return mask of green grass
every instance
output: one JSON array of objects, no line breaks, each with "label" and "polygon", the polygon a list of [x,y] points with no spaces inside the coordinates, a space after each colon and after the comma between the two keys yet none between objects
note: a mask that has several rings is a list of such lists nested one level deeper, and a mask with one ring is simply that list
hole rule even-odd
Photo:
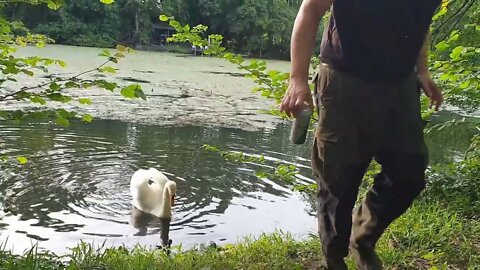
[{"label": "green grass", "polygon": [[[263,235],[254,239],[248,238],[235,245],[228,245],[218,249],[209,249],[202,251],[191,250],[187,251],[174,250],[174,255],[167,256],[162,250],[149,250],[139,247],[129,251],[124,247],[96,250],[90,245],[83,243],[71,251],[69,255],[62,257],[57,257],[52,254],[38,252],[34,249],[22,256],[15,256],[5,251],[0,254],[0,269],[191,269],[317,269],[321,251],[318,239],[313,236],[305,241],[296,241],[290,235],[279,232],[271,235]],[[424,200],[419,201],[403,216],[394,222],[378,243],[378,251],[384,262],[387,269],[480,269],[480,221],[463,218],[441,204]],[[350,269],[354,269],[352,259],[348,258]]]},{"label": "green grass", "polygon": [[480,221],[476,220],[471,220],[461,217],[455,212],[447,208],[442,207],[440,203],[434,202],[428,202],[424,199],[413,206],[405,215],[401,217],[392,224],[378,243],[378,250],[386,265],[392,266],[401,266],[401,269],[438,269],[433,267],[440,269],[480,269]]}]

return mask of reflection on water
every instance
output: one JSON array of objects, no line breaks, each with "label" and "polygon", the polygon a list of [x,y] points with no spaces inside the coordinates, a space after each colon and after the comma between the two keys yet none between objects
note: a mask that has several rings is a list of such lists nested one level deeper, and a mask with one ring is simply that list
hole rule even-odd
[{"label": "reflection on water", "polygon": [[253,154],[267,154],[270,160],[299,163],[304,167],[302,173],[308,181],[311,173],[308,169],[308,147],[292,147],[288,142],[288,128],[259,132],[250,132],[228,129],[193,127],[169,128],[129,124],[116,121],[97,121],[88,125],[74,123],[70,128],[64,128],[43,124],[32,124],[20,126],[0,124],[0,133],[4,154],[15,155],[21,153],[30,157],[26,168],[19,173],[3,172],[0,178],[0,202],[16,211],[17,215],[9,213],[1,220],[0,231],[2,240],[9,238],[7,247],[12,247],[18,252],[30,247],[32,239],[40,241],[40,247],[62,253],[66,247],[74,246],[81,239],[86,241],[100,243],[107,239],[107,244],[132,246],[136,244],[155,246],[160,244],[159,232],[160,224],[152,224],[142,237],[130,223],[131,203],[129,188],[130,178],[134,171],[140,168],[156,167],[177,183],[177,197],[170,229],[170,236],[176,245],[181,244],[185,247],[212,240],[234,242],[241,236],[263,232],[273,232],[276,228],[304,234],[314,229],[315,219],[309,214],[310,206],[301,196],[280,183],[258,180],[251,171],[265,165],[251,164],[245,165],[228,163],[216,154],[201,149],[202,144],[216,145],[225,149],[241,150]]},{"label": "reflection on water", "polygon": [[[292,191],[282,183],[257,179],[252,172],[266,165],[254,164],[234,164],[225,161],[215,153],[207,152],[200,147],[204,144],[215,145],[223,149],[239,150],[251,154],[264,154],[271,165],[277,161],[296,164],[301,167],[299,179],[312,183],[309,159],[309,145],[291,146],[288,140],[289,126],[267,131],[249,132],[230,129],[198,127],[185,127],[177,128],[139,125],[114,121],[98,120],[89,125],[74,123],[69,129],[43,124],[32,124],[17,126],[0,122],[0,154],[16,155],[21,153],[29,156],[29,162],[21,172],[2,171],[0,175],[0,208],[12,208],[16,213],[7,212],[0,220],[0,242],[8,238],[7,247],[17,252],[21,252],[38,241],[41,247],[61,254],[82,240],[99,244],[132,246],[139,244],[154,247],[171,238],[174,244],[188,248],[193,245],[210,241],[221,242],[235,242],[239,237],[282,229],[297,235],[315,231],[315,223],[311,204],[301,195]],[[136,169],[156,167],[177,183],[177,199],[169,229],[170,235],[160,234],[167,224],[160,221],[143,220],[134,221],[129,190],[130,177]],[[428,137],[432,162],[450,161],[455,154],[465,150],[473,130],[462,126],[457,129],[450,130],[448,134],[437,133]]]},{"label": "reflection on water", "polygon": [[172,242],[169,235],[171,220],[170,218],[158,218],[151,214],[144,212],[140,210],[133,206],[131,213],[131,223],[135,229],[139,229],[135,236],[147,236],[148,226],[152,226],[152,222],[155,222],[159,227],[159,232],[161,243],[161,247],[166,247],[170,246]]},{"label": "reflection on water", "polygon": [[[469,147],[471,143],[471,139],[475,134],[479,134],[477,127],[480,127],[480,118],[466,118],[464,122],[451,127],[438,130],[438,129],[428,134],[426,140],[430,150],[430,159],[431,163],[449,163],[460,160],[464,157],[464,153]],[[432,118],[432,124],[437,124],[454,119],[460,122],[465,118],[459,115],[451,112],[445,111]]]}]

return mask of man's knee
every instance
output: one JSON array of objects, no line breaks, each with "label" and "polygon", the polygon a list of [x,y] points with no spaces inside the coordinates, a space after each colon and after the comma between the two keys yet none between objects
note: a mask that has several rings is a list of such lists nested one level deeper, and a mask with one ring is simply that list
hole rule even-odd
[{"label": "man's knee", "polygon": [[418,196],[421,192],[425,189],[426,185],[425,173],[420,173],[412,178],[411,181],[407,181],[406,185],[410,186],[407,188],[410,190],[410,194],[414,197]]},{"label": "man's knee", "polygon": [[426,178],[425,173],[428,163],[428,154],[421,153],[411,154],[383,153],[376,159],[382,166],[382,172],[379,176],[379,182],[384,182],[383,185],[391,185],[393,189],[407,190],[416,195],[426,188]]}]

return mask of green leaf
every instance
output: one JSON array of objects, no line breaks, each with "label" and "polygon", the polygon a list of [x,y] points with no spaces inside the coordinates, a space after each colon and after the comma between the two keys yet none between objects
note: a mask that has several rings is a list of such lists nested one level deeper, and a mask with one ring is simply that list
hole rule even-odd
[{"label": "green leaf", "polygon": [[29,76],[33,76],[34,74],[35,73],[31,71],[26,69],[22,69],[21,72]]},{"label": "green leaf", "polygon": [[61,116],[58,116],[55,121],[56,124],[62,126],[66,127],[69,126],[70,123],[69,120]]},{"label": "green leaf", "polygon": [[75,82],[71,81],[67,82],[65,84],[66,89],[67,88],[77,88],[81,86]]},{"label": "green leaf", "polygon": [[49,87],[52,91],[59,91],[60,89],[60,85],[55,82],[52,82]]},{"label": "green leaf", "polygon": [[114,0],[100,0],[100,2],[109,5],[107,4],[111,4],[115,2]]},{"label": "green leaf", "polygon": [[144,100],[146,100],[146,97],[140,85],[138,85],[138,87],[134,90],[135,94],[135,97],[140,98]]},{"label": "green leaf", "polygon": [[108,67],[103,67],[98,70],[101,72],[116,73],[116,69],[112,67],[106,66]]},{"label": "green leaf", "polygon": [[43,59],[43,63],[48,66],[48,65],[52,65],[55,61],[52,59]]},{"label": "green leaf", "polygon": [[447,13],[448,9],[447,8],[442,6],[442,8],[433,16],[432,20],[434,21],[438,19]]},{"label": "green leaf", "polygon": [[59,93],[54,93],[46,96],[48,98],[53,101],[57,101],[59,102],[66,103],[72,100],[72,98],[68,96],[65,96]]},{"label": "green leaf", "polygon": [[116,52],[118,53],[115,53],[114,57],[118,59],[126,57],[125,56],[125,54],[121,52]]},{"label": "green leaf", "polygon": [[28,159],[26,157],[22,156],[18,156],[17,159],[18,162],[23,165],[24,163],[25,165],[28,161]]},{"label": "green leaf", "polygon": [[128,86],[127,86],[122,89],[121,91],[121,95],[127,98],[135,98],[136,96],[135,91],[139,85],[137,84],[133,84]]},{"label": "green leaf", "polygon": [[135,96],[134,88],[133,88],[130,86],[126,87],[121,90],[121,95],[128,98],[134,98]]},{"label": "green leaf", "polygon": [[88,98],[81,98],[78,100],[80,104],[84,104],[91,105],[92,103],[90,99]]},{"label": "green leaf", "polygon": [[112,91],[118,86],[116,83],[108,82],[104,80],[96,80],[95,83],[96,86],[103,88],[107,90]]},{"label": "green leaf", "polygon": [[206,144],[205,143],[202,147],[204,150],[211,151],[219,152],[221,150],[218,147]]},{"label": "green leaf", "polygon": [[47,3],[48,8],[55,10],[59,9],[61,6],[61,2],[57,0],[56,1],[52,0],[49,0]]},{"label": "green leaf", "polygon": [[452,53],[450,54],[450,58],[454,60],[458,59],[461,55],[464,49],[464,47],[462,46],[457,46],[457,47],[453,49]]},{"label": "green leaf", "polygon": [[167,15],[163,15],[163,14],[159,16],[159,20],[165,22],[169,20],[170,19]]},{"label": "green leaf", "polygon": [[0,118],[4,119],[5,120],[9,119],[11,116],[9,112],[4,111],[0,111]]},{"label": "green leaf", "polygon": [[58,111],[56,112],[58,116],[65,118],[70,118],[75,117],[77,113],[75,112],[71,112],[67,111],[64,109],[58,109],[60,110],[56,110]]},{"label": "green leaf", "polygon": [[2,71],[3,74],[17,74],[21,71],[18,68],[12,65],[7,65]]},{"label": "green leaf", "polygon": [[46,104],[46,100],[43,98],[39,96],[33,96],[31,97],[30,98],[31,102],[36,103],[40,103],[38,104],[44,105]]},{"label": "green leaf", "polygon": [[269,174],[263,171],[258,171],[260,172],[256,172],[255,175],[259,178],[263,179],[264,178],[269,178]]},{"label": "green leaf", "polygon": [[39,48],[44,48],[46,45],[47,44],[43,41],[40,41],[36,42],[35,46]]},{"label": "green leaf", "polygon": [[462,82],[459,87],[462,89],[465,89],[470,86],[470,81],[467,80],[467,81]]},{"label": "green leaf", "polygon": [[15,99],[20,100],[28,99],[33,95],[30,93],[25,91],[21,91],[15,94]]},{"label": "green leaf", "polygon": [[127,98],[141,98],[146,101],[146,97],[140,85],[136,84],[133,84],[126,87],[124,87],[121,91],[121,95]]},{"label": "green leaf", "polygon": [[441,52],[446,50],[447,48],[448,50],[449,45],[446,41],[442,41],[437,44],[435,46],[436,49]]},{"label": "green leaf", "polygon": [[105,49],[98,55],[101,56],[107,57],[111,56],[111,52],[109,50]]},{"label": "green leaf", "polygon": [[127,52],[128,50],[128,48],[122,45],[117,45],[116,48],[118,51],[123,52]]},{"label": "green leaf", "polygon": [[87,123],[89,123],[93,121],[93,116],[89,115],[90,114],[85,114],[84,116],[83,114],[82,120]]},{"label": "green leaf", "polygon": [[66,67],[66,63],[63,61],[59,60],[55,60],[55,63],[60,66],[64,68]]},{"label": "green leaf", "polygon": [[73,99],[69,96],[63,96],[63,100],[60,102],[65,103],[67,103],[71,101]]}]

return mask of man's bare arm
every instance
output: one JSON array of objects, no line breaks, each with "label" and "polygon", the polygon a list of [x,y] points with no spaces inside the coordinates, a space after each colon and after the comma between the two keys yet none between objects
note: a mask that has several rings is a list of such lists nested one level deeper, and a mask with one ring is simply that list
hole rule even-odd
[{"label": "man's bare arm", "polygon": [[423,45],[418,56],[417,61],[417,66],[416,64],[417,70],[417,74],[429,75],[428,62],[428,55],[430,43],[430,32],[427,32],[427,33],[424,40]]},{"label": "man's bare arm", "polygon": [[416,67],[419,80],[425,93],[430,99],[430,108],[434,107],[437,111],[443,102],[443,97],[442,93],[440,89],[431,77],[428,66],[428,56],[430,40],[430,34],[431,33],[427,32],[423,45],[418,56],[417,63]]},{"label": "man's bare arm", "polygon": [[291,63],[292,61],[291,76],[292,79],[298,79],[306,82],[308,79],[308,70],[312,53],[314,47],[319,25],[321,19],[332,4],[333,0],[304,0],[300,8],[294,24],[291,41]]},{"label": "man's bare arm", "polygon": [[330,7],[334,0],[304,0],[296,17],[293,29],[291,41],[291,63],[290,84],[286,94],[282,102],[280,109],[290,115],[295,114],[305,103],[312,107],[313,105],[310,90],[308,86],[308,77],[310,62],[320,21],[323,16]]}]

